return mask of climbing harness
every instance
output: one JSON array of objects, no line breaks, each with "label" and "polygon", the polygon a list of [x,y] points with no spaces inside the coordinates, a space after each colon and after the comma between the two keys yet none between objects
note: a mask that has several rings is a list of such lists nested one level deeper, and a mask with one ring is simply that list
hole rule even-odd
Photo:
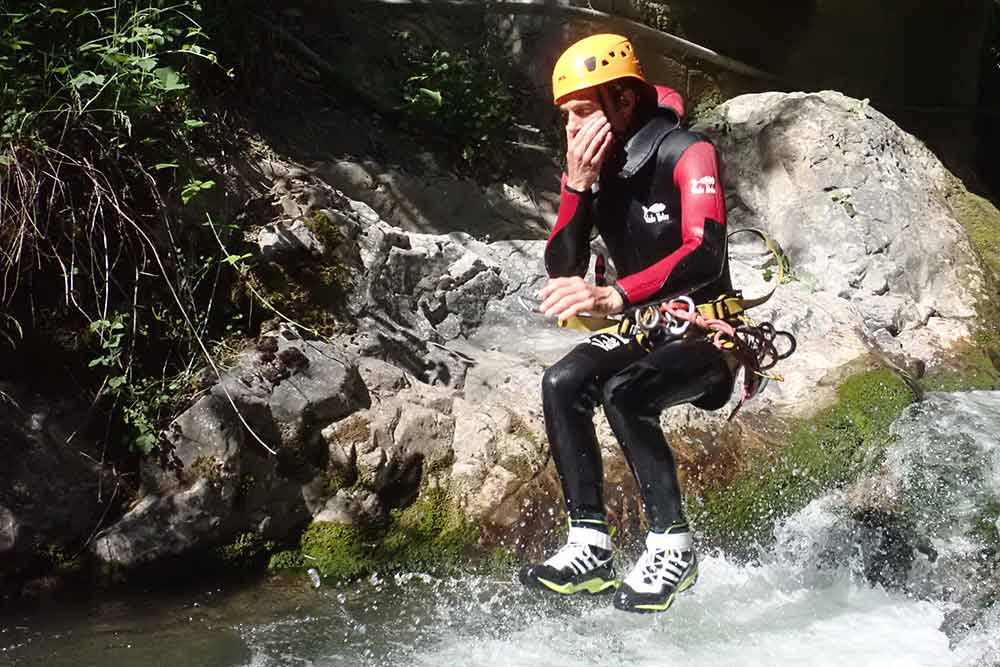
[{"label": "climbing harness", "polygon": [[659,342],[689,336],[706,335],[717,348],[730,354],[736,369],[742,367],[744,371],[740,400],[727,419],[732,420],[746,401],[754,397],[772,380],[783,381],[782,377],[772,371],[778,362],[791,356],[797,348],[796,339],[790,332],[779,330],[770,322],[755,322],[745,312],[768,301],[784,278],[784,261],[773,241],[762,231],[751,227],[731,232],[727,238],[743,233],[750,233],[762,239],[777,261],[776,281],[770,291],[760,297],[745,298],[739,290],[721,295],[708,303],[697,304],[688,296],[676,296],[670,299],[633,306],[623,316],[607,317],[579,315],[558,321],[560,327],[593,333],[611,333],[623,336],[631,336],[650,349]]},{"label": "climbing harness", "polygon": [[[744,369],[740,400],[728,418],[732,420],[746,401],[757,395],[766,385],[769,379],[781,381],[783,377],[771,371],[778,362],[791,356],[796,348],[796,340],[790,332],[777,330],[771,322],[756,323],[745,314],[746,305],[735,315],[725,318],[712,318],[703,314],[714,304],[705,304],[708,308],[697,307],[689,297],[683,297],[645,308],[637,320],[639,329],[649,333],[662,329],[675,336],[683,335],[693,327],[695,331],[704,332],[718,349],[728,352],[735,360],[736,366]],[[785,339],[785,345],[779,346],[778,339]]]}]

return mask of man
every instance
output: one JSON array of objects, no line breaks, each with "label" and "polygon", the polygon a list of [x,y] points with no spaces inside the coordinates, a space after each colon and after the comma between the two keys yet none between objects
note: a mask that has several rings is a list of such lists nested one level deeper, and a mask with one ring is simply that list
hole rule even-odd
[{"label": "man", "polygon": [[[541,291],[543,313],[563,320],[578,314],[613,315],[642,304],[690,294],[695,303],[704,303],[732,290],[728,268],[723,194],[713,146],[702,137],[681,127],[676,96],[648,84],[628,38],[600,33],[574,44],[560,57],[553,71],[554,101],[565,115],[568,147],[559,213],[545,250],[545,263],[550,279]],[[547,433],[564,492],[570,524],[568,543],[543,563],[526,566],[519,575],[523,584],[566,594],[616,591],[613,604],[623,610],[646,612],[667,610],[678,593],[693,585],[699,571],[689,526],[684,517],[674,461],[658,422],[664,408],[688,402],[707,410],[723,407],[731,393],[735,375],[725,353],[715,348],[704,335],[669,336],[665,333],[645,339],[619,333],[600,333],[579,345],[546,372],[543,381],[543,406]],[[638,483],[649,527],[644,554],[619,584],[612,563],[612,542],[602,495],[602,464],[592,417],[596,405],[600,403]],[[584,282],[589,263],[591,231],[597,227],[620,279],[611,287]]]}]

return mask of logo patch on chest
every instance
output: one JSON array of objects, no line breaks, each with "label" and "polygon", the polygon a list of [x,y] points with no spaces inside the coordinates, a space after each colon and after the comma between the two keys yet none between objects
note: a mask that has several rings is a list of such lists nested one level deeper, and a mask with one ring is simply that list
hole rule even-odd
[{"label": "logo patch on chest", "polygon": [[666,213],[666,205],[662,203],[655,203],[648,207],[642,206],[644,219],[646,223],[650,223],[665,222],[669,221],[669,214]]},{"label": "logo patch on chest", "polygon": [[707,176],[700,178],[691,180],[691,194],[699,195],[700,194],[714,194],[717,192],[716,187],[716,179],[712,176]]}]

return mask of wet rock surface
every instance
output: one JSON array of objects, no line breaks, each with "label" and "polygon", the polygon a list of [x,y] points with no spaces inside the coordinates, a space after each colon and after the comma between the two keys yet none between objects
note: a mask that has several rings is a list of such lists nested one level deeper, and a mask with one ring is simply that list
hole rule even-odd
[{"label": "wet rock surface", "polygon": [[52,565],[53,561],[70,558],[84,548],[87,541],[100,524],[103,513],[120,499],[114,476],[102,468],[100,461],[100,447],[83,435],[74,433],[88,407],[69,401],[53,402],[43,397],[24,392],[6,383],[0,383],[0,482],[0,584],[8,577],[17,578],[29,576],[37,569]]}]

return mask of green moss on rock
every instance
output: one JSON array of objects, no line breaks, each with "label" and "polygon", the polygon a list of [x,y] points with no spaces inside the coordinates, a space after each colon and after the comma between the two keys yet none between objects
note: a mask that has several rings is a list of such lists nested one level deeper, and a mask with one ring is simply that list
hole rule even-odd
[{"label": "green moss on rock", "polygon": [[994,279],[1000,279],[1000,212],[987,200],[967,191],[961,182],[956,178],[946,193],[946,198],[958,220],[965,229],[976,253]]},{"label": "green moss on rock", "polygon": [[440,572],[449,572],[466,562],[466,558],[478,537],[478,531],[469,524],[444,490],[426,488],[410,507],[392,512],[389,525],[382,531],[332,523],[314,523],[302,534],[300,551],[284,551],[271,558],[269,569],[275,570],[315,566],[324,577],[339,580],[351,579],[376,571],[416,570]]},{"label": "green moss on rock", "polygon": [[298,569],[304,567],[306,561],[299,550],[285,550],[276,553],[271,556],[268,563],[268,569],[272,571],[278,571],[292,569]]},{"label": "green moss on rock", "polygon": [[463,561],[469,548],[478,539],[478,531],[468,522],[444,490],[427,488],[413,504],[405,509],[394,511],[389,529],[382,544],[382,557],[393,568],[445,570],[452,569]]},{"label": "green moss on rock", "polygon": [[886,370],[876,370],[853,376],[844,381],[837,390],[837,402],[811,419],[794,426],[786,446],[768,454],[750,457],[744,468],[727,488],[711,489],[690,503],[689,511],[696,525],[712,540],[729,547],[768,542],[771,538],[770,528],[775,520],[800,509],[824,491],[844,486],[880,463],[890,439],[889,425],[916,397],[901,378]]},{"label": "green moss on rock", "polygon": [[929,372],[920,382],[925,391],[941,391],[946,392],[1000,389],[1000,373],[990,355],[990,349],[1000,350],[1000,343],[988,341],[990,332],[981,329],[974,342],[963,346],[954,351],[954,356],[944,365]]},{"label": "green moss on rock", "polygon": [[372,549],[366,541],[363,532],[358,527],[326,522],[314,522],[301,537],[301,554],[309,566],[316,567],[322,576],[338,580],[351,579],[371,571],[374,564]]},{"label": "green moss on rock", "polygon": [[317,259],[312,262],[308,261],[286,266],[274,261],[265,261],[255,265],[249,273],[249,285],[256,293],[243,293],[244,285],[237,285],[234,297],[239,300],[256,301],[266,309],[264,314],[274,310],[298,323],[323,334],[333,334],[338,324],[338,314],[343,312],[347,294],[333,268],[323,265],[323,260]]},{"label": "green moss on rock", "polygon": [[233,542],[218,548],[216,555],[223,564],[229,566],[250,566],[265,559],[274,550],[275,546],[273,542],[264,540],[259,534],[252,532],[247,532],[242,534]]},{"label": "green moss on rock", "polygon": [[221,481],[222,477],[222,464],[215,456],[198,456],[191,464],[189,468],[190,472],[195,476],[195,479],[205,479],[216,483]]},{"label": "green moss on rock", "polygon": [[480,563],[479,570],[488,575],[505,576],[519,569],[522,564],[522,560],[516,553],[509,549],[505,548],[496,548],[489,553]]},{"label": "green moss on rock", "polygon": [[1000,518],[1000,497],[993,496],[982,505],[973,521],[973,533],[981,538],[986,545],[995,545],[1000,544],[1000,533],[997,522]]},{"label": "green moss on rock", "polygon": [[320,240],[324,249],[322,253],[292,261],[261,260],[250,266],[245,284],[241,282],[234,285],[233,299],[237,302],[250,302],[264,306],[264,315],[268,316],[273,311],[321,334],[328,335],[336,331],[346,310],[347,297],[353,288],[353,277],[361,263],[357,249],[350,244],[325,211],[319,209],[304,221],[306,227]]},{"label": "green moss on rock", "polygon": [[944,390],[993,389],[1000,388],[1000,212],[987,200],[967,191],[961,182],[955,177],[946,188],[945,197],[954,214],[967,233],[973,249],[985,271],[987,296],[976,304],[978,324],[972,343],[960,351],[954,363],[929,377],[926,383],[929,388]]},{"label": "green moss on rock", "polygon": [[539,439],[537,434],[527,423],[522,416],[514,412],[510,412],[510,423],[509,432],[516,437],[523,439],[535,445],[539,444]]}]

